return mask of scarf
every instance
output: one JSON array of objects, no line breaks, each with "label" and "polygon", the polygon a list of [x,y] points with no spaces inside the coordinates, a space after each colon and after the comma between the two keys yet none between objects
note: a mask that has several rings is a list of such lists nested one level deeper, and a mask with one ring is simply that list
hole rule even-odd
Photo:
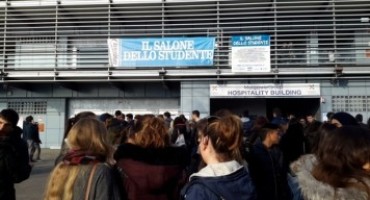
[{"label": "scarf", "polygon": [[68,165],[78,165],[82,164],[83,165],[101,162],[105,162],[106,158],[105,156],[94,154],[90,152],[86,151],[76,150],[71,150],[64,156],[63,161],[64,163]]}]

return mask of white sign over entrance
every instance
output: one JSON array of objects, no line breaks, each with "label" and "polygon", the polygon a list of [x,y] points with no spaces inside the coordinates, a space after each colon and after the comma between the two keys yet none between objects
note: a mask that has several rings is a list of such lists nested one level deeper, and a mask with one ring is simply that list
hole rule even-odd
[{"label": "white sign over entrance", "polygon": [[284,84],[285,83],[281,84],[210,84],[210,96],[213,97],[320,97],[320,83],[302,83],[288,84],[290,83]]}]

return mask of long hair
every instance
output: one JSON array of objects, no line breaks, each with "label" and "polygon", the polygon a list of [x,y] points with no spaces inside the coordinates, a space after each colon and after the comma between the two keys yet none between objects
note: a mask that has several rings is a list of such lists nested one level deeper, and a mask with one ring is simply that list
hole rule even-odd
[{"label": "long hair", "polygon": [[135,134],[134,134],[130,137],[131,141],[136,145],[146,148],[161,148],[165,147],[169,145],[169,136],[167,132],[167,129],[163,120],[160,119],[155,117],[145,117],[141,123],[140,131],[139,129]]},{"label": "long hair", "polygon": [[318,180],[328,184],[335,188],[346,188],[353,187],[365,192],[370,200],[370,189],[367,182],[370,178],[369,172],[365,171],[363,168],[364,165],[370,162],[370,131],[359,127],[351,126],[344,126],[333,131],[333,133],[325,136],[324,140],[320,142],[317,154],[318,164],[313,168],[312,175]]},{"label": "long hair", "polygon": [[219,156],[223,156],[226,160],[230,159],[234,159],[240,162],[242,161],[242,158],[240,150],[242,143],[243,132],[242,131],[242,123],[239,117],[235,115],[227,115],[221,118],[216,118],[213,120],[209,120],[212,118],[204,119],[200,120],[197,127],[201,134],[205,136],[209,136],[211,142],[216,152]]},{"label": "long hair", "polygon": [[[107,158],[110,154],[110,148],[106,140],[107,135],[107,131],[104,126],[105,125],[96,119],[86,118],[78,121],[71,129],[68,135],[67,139],[70,149],[88,152],[93,155],[98,155]],[[51,174],[47,187],[45,194],[45,199],[62,200],[69,200],[73,198],[73,190],[76,179],[81,170],[81,166],[77,165],[69,165],[62,162],[56,166]]]}]

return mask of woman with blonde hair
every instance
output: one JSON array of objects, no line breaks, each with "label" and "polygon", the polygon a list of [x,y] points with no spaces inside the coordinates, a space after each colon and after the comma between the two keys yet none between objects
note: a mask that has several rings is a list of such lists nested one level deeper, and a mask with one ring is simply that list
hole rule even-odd
[{"label": "woman with blonde hair", "polygon": [[127,193],[128,199],[133,200],[141,199],[150,200],[175,200],[179,198],[179,190],[183,185],[181,181],[184,181],[183,172],[188,162],[188,157],[186,148],[180,147],[174,147],[170,146],[169,135],[168,135],[164,120],[152,116],[148,116],[143,118],[140,124],[135,130],[136,132],[129,136],[128,142],[119,146],[114,157],[117,161],[117,165],[123,179],[124,189]]},{"label": "woman with blonde hair", "polygon": [[106,163],[109,158],[111,148],[106,141],[107,130],[102,123],[95,119],[85,118],[77,122],[71,129],[66,139],[66,142],[69,148],[68,153],[63,157],[63,161],[56,166],[52,172],[46,190],[44,199],[61,200],[102,200],[121,199],[116,185],[113,178],[114,177],[112,168]]},{"label": "woman with blonde hair", "polygon": [[240,150],[242,143],[243,134],[242,133],[242,123],[239,117],[232,115],[228,115],[221,118],[217,117],[210,117],[199,121],[197,125],[198,134],[199,150],[198,150],[206,166],[197,173],[191,175],[189,184],[182,190],[181,195],[184,199],[210,200],[217,199],[235,199],[252,200],[256,199],[256,195],[254,186],[247,170],[242,164],[242,158]]}]

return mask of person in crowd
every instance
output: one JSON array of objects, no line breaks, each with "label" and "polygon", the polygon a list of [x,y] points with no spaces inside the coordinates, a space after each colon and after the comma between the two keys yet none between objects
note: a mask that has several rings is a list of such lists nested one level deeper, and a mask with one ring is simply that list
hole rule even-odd
[{"label": "person in crowd", "polygon": [[247,200],[256,199],[256,195],[254,186],[247,170],[241,165],[242,159],[240,149],[242,142],[243,133],[242,132],[242,126],[240,118],[234,115],[230,115],[219,118],[220,117],[211,117],[200,120],[197,124],[199,136],[199,152],[206,166],[197,173],[192,174],[190,178],[190,182],[184,187],[181,193],[183,198],[192,200],[195,199],[201,200],[226,199],[240,199]]},{"label": "person in crowd", "polygon": [[259,200],[287,200],[291,199],[291,196],[288,184],[287,176],[288,170],[283,162],[283,156],[280,150],[277,145],[279,144],[280,140],[280,130],[279,126],[275,124],[270,123],[265,125],[260,133],[261,141],[256,144],[252,147],[251,154],[249,162],[249,167],[251,175],[256,186],[257,196]]},{"label": "person in crowd", "polygon": [[133,114],[132,113],[128,113],[126,116],[128,125],[130,127],[134,126],[135,121],[134,118]]},{"label": "person in crowd", "polygon": [[104,113],[99,116],[99,120],[104,123],[106,128],[108,128],[108,127],[111,123],[114,117],[112,115],[108,113]]},{"label": "person in crowd", "polygon": [[126,120],[124,119],[126,119],[126,115],[124,113],[123,114],[121,110],[117,110],[116,112],[115,110],[115,119],[119,121],[121,126],[124,127],[126,127],[128,124]]},{"label": "person in crowd", "polygon": [[357,114],[355,117],[356,120],[360,127],[365,128],[367,128],[367,125],[363,123],[363,115],[361,114]]},{"label": "person in crowd", "polygon": [[307,126],[312,126],[310,125],[317,126],[321,126],[322,123],[321,122],[316,120],[315,116],[313,114],[309,114],[306,116]]},{"label": "person in crowd", "polygon": [[66,142],[69,147],[68,153],[63,157],[63,161],[58,164],[51,173],[47,186],[44,199],[68,199],[79,200],[83,199],[96,200],[108,200],[121,199],[118,184],[115,179],[116,176],[113,170],[108,163],[109,157],[111,154],[111,148],[106,140],[107,131],[103,123],[99,122],[97,119],[85,118],[79,120],[71,129],[66,139]]},{"label": "person in crowd", "polygon": [[307,123],[305,117],[300,117],[299,120],[300,125],[301,124],[304,129],[307,127]]},{"label": "person in crowd", "polygon": [[246,138],[247,145],[248,143],[249,145],[247,146],[253,146],[256,142],[260,141],[260,132],[262,128],[263,127],[268,123],[268,119],[266,117],[262,116],[258,116],[254,122],[252,127],[251,130],[250,136]]},{"label": "person in crowd", "polygon": [[316,120],[313,114],[309,114],[306,116],[307,124],[307,125],[305,129],[304,128],[305,146],[305,153],[308,154],[312,153],[312,147],[315,139],[318,135],[319,134],[318,131],[322,123]]},{"label": "person in crowd", "polygon": [[95,114],[95,113],[89,111],[85,111],[79,113],[73,117],[67,120],[67,121],[64,134],[63,136],[63,140],[61,146],[61,150],[55,161],[55,165],[56,165],[60,162],[61,162],[65,154],[68,152],[69,148],[65,141],[71,129],[79,120],[87,118],[92,119],[97,119],[97,117]]},{"label": "person in crowd", "polygon": [[273,117],[271,121],[271,123],[279,126],[283,123],[287,121],[282,115],[282,113],[280,109],[281,108],[274,108],[273,111],[272,116],[273,114]]},{"label": "person in crowd", "polygon": [[356,200],[366,200],[370,199],[370,165],[369,161],[370,155],[370,131],[357,126],[344,126],[335,129],[324,137],[319,144],[315,159],[309,162],[302,162],[291,166],[297,175],[298,183],[304,200],[323,200],[334,199],[347,200],[351,199]]},{"label": "person in crowd", "polygon": [[0,112],[0,199],[9,200],[16,200],[15,194],[14,183],[19,183],[29,178],[30,173],[32,168],[29,164],[29,158],[27,145],[25,141],[21,138],[22,131],[17,125],[19,118],[18,113],[11,109],[5,109]]},{"label": "person in crowd", "polygon": [[186,121],[184,121],[184,119],[180,117],[176,117],[174,120],[173,125],[173,127],[170,140],[171,140],[171,143],[175,146],[184,146],[186,147],[189,142],[190,141],[188,131],[187,133]]},{"label": "person in crowd", "polygon": [[200,112],[197,110],[193,110],[192,113],[191,117],[192,121],[196,123],[197,122],[200,120]]},{"label": "person in crowd", "polygon": [[34,120],[33,116],[28,116],[25,121],[23,129],[24,133],[26,133],[29,152],[29,157],[31,162],[34,162],[34,154],[37,150],[36,160],[40,160],[41,149],[40,147],[41,141],[39,135],[39,133],[38,124],[34,122]]},{"label": "person in crowd", "polygon": [[340,127],[350,125],[355,126],[359,125],[355,118],[351,115],[347,113],[343,112],[339,112],[334,114],[330,122],[338,127]]},{"label": "person in crowd", "polygon": [[289,180],[292,192],[294,196],[294,199],[303,199],[300,188],[298,183],[297,174],[309,172],[310,173],[311,172],[314,165],[316,165],[317,161],[317,156],[320,144],[320,143],[324,143],[325,139],[328,135],[333,134],[334,130],[338,128],[334,125],[329,123],[324,123],[318,128],[318,133],[313,141],[312,147],[312,151],[308,154],[301,156],[298,160],[293,162],[290,166],[290,172]]},{"label": "person in crowd", "polygon": [[164,115],[165,120],[165,124],[168,130],[171,126],[171,124],[173,120],[171,117],[171,113],[169,112],[165,112]]},{"label": "person in crowd", "polygon": [[243,132],[245,137],[249,137],[251,133],[251,130],[253,126],[253,122],[250,116],[249,115],[249,111],[247,110],[245,110],[242,115],[241,120],[243,124]]},{"label": "person in crowd", "polygon": [[189,162],[186,148],[170,146],[170,141],[164,121],[153,116],[144,116],[141,122],[137,123],[135,133],[130,135],[126,143],[119,146],[114,156],[124,184],[124,189],[127,193],[127,199],[132,200],[142,199],[149,200],[175,200],[179,198],[179,191],[185,182],[184,171]]},{"label": "person in crowd", "polygon": [[120,121],[116,119],[113,119],[111,124],[108,128],[107,131],[108,137],[107,135],[108,143],[114,147],[116,147],[120,144],[121,144],[122,139],[123,135],[122,132],[128,127],[122,126],[122,125]]},{"label": "person in crowd", "polygon": [[327,120],[326,122],[329,122],[329,124],[332,118],[335,113],[333,112],[329,112],[326,114]]},{"label": "person in crowd", "polygon": [[284,160],[287,166],[292,162],[296,160],[302,155],[304,154],[304,131],[303,126],[299,123],[297,119],[292,119],[289,123],[289,124],[288,128],[285,134],[281,137],[280,146],[281,149],[283,154]]}]

